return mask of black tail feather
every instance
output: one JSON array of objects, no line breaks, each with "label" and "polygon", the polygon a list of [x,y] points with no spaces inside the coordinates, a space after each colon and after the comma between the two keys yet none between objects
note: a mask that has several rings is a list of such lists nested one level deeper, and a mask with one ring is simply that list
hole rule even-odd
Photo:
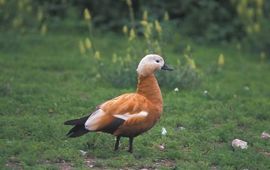
[{"label": "black tail feather", "polygon": [[78,119],[69,120],[63,123],[66,125],[80,125],[84,124],[89,117],[90,116],[86,116]]},{"label": "black tail feather", "polygon": [[77,125],[73,127],[66,135],[69,137],[78,137],[83,135],[89,132],[87,129],[86,130],[84,125]]},{"label": "black tail feather", "polygon": [[79,119],[69,120],[63,123],[66,125],[73,125],[75,126],[71,129],[69,131],[66,135],[69,137],[78,137],[83,135],[89,132],[86,128],[85,130],[85,125],[84,125],[87,120],[90,117],[88,116],[80,118]]}]

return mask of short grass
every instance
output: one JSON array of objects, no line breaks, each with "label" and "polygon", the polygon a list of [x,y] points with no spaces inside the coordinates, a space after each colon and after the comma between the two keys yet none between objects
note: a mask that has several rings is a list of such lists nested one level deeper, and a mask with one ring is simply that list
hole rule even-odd
[{"label": "short grass", "polygon": [[[85,36],[75,32],[51,33],[46,36],[41,36],[37,34],[17,35],[2,32],[0,42],[0,149],[0,169],[87,169],[91,166],[95,169],[139,169],[143,168],[154,169],[270,169],[270,140],[261,140],[260,135],[263,131],[270,132],[270,72],[269,61],[260,61],[257,55],[234,49],[234,45],[216,46],[202,46],[191,43],[193,48],[193,56],[202,75],[201,85],[196,88],[175,90],[166,87],[162,88],[164,99],[164,114],[155,127],[145,134],[135,138],[133,155],[126,152],[128,144],[127,139],[122,139],[119,152],[113,152],[114,137],[108,134],[94,133],[75,139],[69,139],[64,136],[70,127],[62,125],[65,120],[76,118],[87,114],[93,110],[99,103],[125,92],[134,91],[135,87],[120,89],[104,82],[98,84],[92,81],[91,67],[94,67],[89,58],[80,56],[78,48],[78,39]],[[104,58],[108,58],[108,64],[116,69],[120,69],[118,64],[110,65],[111,53],[121,51],[125,46],[125,40],[117,35],[104,34],[98,36],[97,41],[101,49]],[[167,50],[168,63],[174,64],[175,59],[180,56],[178,43]],[[236,138],[247,141],[249,146],[247,150],[235,149],[231,148],[231,141]],[[222,52],[225,57],[225,65],[221,68],[216,67],[217,57]],[[166,136],[161,136],[161,127],[166,127],[168,132]],[[163,151],[158,147],[162,144],[166,147]],[[87,151],[86,155],[81,155],[80,150]]]}]

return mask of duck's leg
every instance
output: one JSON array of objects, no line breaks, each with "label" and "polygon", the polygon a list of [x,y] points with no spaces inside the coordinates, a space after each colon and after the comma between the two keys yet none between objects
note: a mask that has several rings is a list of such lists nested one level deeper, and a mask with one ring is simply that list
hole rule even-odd
[{"label": "duck's leg", "polygon": [[132,153],[133,151],[133,137],[129,137],[129,148],[128,152]]},{"label": "duck's leg", "polygon": [[115,144],[114,151],[117,151],[119,147],[119,143],[121,136],[117,136]]}]

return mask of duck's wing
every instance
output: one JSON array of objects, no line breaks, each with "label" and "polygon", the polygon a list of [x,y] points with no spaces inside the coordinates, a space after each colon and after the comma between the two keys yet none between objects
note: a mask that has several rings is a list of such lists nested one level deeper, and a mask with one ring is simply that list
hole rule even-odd
[{"label": "duck's wing", "polygon": [[138,124],[144,120],[147,116],[148,114],[147,109],[149,106],[149,101],[143,96],[135,93],[131,93],[129,94],[125,94],[113,99],[106,102],[99,106],[98,110],[95,111],[88,119],[85,124],[86,129],[90,130],[91,131],[101,131],[105,132],[112,133],[121,125],[124,123],[125,125],[129,125]]}]

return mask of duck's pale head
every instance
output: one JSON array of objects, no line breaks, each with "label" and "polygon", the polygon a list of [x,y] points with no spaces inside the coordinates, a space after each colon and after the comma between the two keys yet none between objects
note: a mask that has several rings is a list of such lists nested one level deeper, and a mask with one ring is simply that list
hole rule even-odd
[{"label": "duck's pale head", "polygon": [[147,76],[152,74],[158,70],[167,70],[172,71],[173,69],[168,67],[165,63],[164,59],[160,56],[156,54],[149,54],[142,58],[142,59],[139,64],[137,68],[137,72],[138,74],[143,76]]}]

